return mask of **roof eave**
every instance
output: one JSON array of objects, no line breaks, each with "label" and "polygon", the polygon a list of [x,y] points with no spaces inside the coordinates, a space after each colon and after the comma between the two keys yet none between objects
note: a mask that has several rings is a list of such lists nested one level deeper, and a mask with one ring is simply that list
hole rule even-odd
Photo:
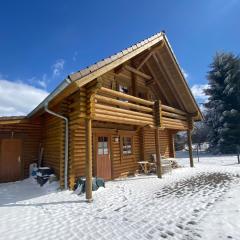
[{"label": "roof eave", "polygon": [[45,104],[49,102],[59,94],[68,86],[69,86],[71,82],[69,78],[64,79],[50,94],[39,104],[39,105],[27,115],[27,118],[31,118],[32,117],[42,109],[44,108]]}]

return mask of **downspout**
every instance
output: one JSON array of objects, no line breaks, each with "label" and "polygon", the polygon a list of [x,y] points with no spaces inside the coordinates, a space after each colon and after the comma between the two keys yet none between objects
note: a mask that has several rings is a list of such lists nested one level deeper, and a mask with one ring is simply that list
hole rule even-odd
[{"label": "downspout", "polygon": [[64,160],[64,189],[68,189],[68,154],[69,142],[68,144],[69,138],[69,133],[68,118],[65,117],[59,114],[52,111],[48,108],[48,102],[46,102],[44,106],[45,111],[52,115],[53,115],[64,120],[65,122],[65,145],[64,149],[65,153]]}]

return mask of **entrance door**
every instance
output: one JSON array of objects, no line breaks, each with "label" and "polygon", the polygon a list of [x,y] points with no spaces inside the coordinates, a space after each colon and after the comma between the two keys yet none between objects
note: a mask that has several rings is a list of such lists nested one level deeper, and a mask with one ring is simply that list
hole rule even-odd
[{"label": "entrance door", "polygon": [[17,139],[4,139],[0,141],[1,148],[0,149],[0,182],[8,182],[20,180],[21,176],[21,160],[22,144],[21,140]]},{"label": "entrance door", "polygon": [[97,175],[98,177],[102,177],[105,180],[110,180],[111,178],[111,168],[110,149],[110,143],[109,145],[110,138],[109,136],[99,135],[97,135],[96,138],[97,145],[96,143],[97,151],[96,163],[97,165]]}]

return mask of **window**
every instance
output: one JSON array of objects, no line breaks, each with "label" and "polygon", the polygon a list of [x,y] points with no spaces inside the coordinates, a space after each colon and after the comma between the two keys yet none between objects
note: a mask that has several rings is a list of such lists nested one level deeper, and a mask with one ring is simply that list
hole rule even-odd
[{"label": "window", "polygon": [[123,137],[122,140],[122,147],[123,155],[131,155],[132,153],[132,138],[130,137]]},{"label": "window", "polygon": [[107,155],[109,151],[108,148],[108,137],[98,137],[98,155]]},{"label": "window", "polygon": [[[127,94],[129,93],[129,90],[127,86],[120,85],[118,86],[119,92],[121,92]],[[122,99],[119,99],[119,100],[124,102],[128,102],[128,100],[124,99],[120,98]]]},{"label": "window", "polygon": [[119,85],[119,91],[123,93],[128,94],[129,92],[129,90],[127,86]]}]

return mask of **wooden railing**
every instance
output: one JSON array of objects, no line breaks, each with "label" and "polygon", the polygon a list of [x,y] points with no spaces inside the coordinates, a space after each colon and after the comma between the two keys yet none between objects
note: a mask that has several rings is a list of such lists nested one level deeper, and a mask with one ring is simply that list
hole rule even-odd
[{"label": "wooden railing", "polygon": [[188,118],[187,113],[181,110],[161,104],[161,101],[150,101],[139,98],[123,93],[103,87],[100,87],[94,94],[91,100],[91,116],[93,120],[118,123],[123,124],[127,124],[145,126],[155,127],[155,126],[164,128],[173,129],[183,130],[188,129]]},{"label": "wooden railing", "polygon": [[188,117],[187,113],[183,111],[169,106],[163,105],[161,105],[161,116],[162,126],[166,128],[172,129],[176,129],[183,130],[188,129]]},{"label": "wooden railing", "polygon": [[92,109],[92,115],[94,120],[96,120],[126,124],[139,125],[146,126],[144,125],[154,126],[154,121],[153,108],[154,102],[138,98],[127,94],[112,90],[107,88],[101,87],[97,92],[94,97],[94,103]]}]

